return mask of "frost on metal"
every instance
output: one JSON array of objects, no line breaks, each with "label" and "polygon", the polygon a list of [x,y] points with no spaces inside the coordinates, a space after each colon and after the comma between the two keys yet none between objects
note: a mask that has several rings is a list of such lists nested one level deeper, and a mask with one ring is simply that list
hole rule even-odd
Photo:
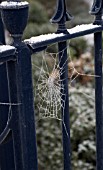
[{"label": "frost on metal", "polygon": [[6,51],[14,50],[14,53],[16,51],[15,47],[8,45],[0,45],[0,53],[2,53]]},{"label": "frost on metal", "polygon": [[9,9],[14,8],[21,8],[27,6],[28,6],[29,3],[25,1],[23,2],[17,2],[9,1],[5,1],[0,4],[0,8],[7,9],[11,8]]},{"label": "frost on metal", "polygon": [[61,33],[57,34],[56,33],[46,34],[30,38],[31,39],[26,39],[25,42],[31,44],[36,44],[41,43],[52,40],[56,40],[55,39],[64,37],[68,35],[69,38],[69,35],[75,34],[81,32],[88,31],[86,30],[90,30],[101,27],[99,25],[87,24],[81,24],[83,25],[78,25],[75,27],[71,29],[66,30],[68,31],[68,34]]},{"label": "frost on metal", "polygon": [[61,34],[49,33],[51,34],[46,34],[34,37],[30,38],[31,39],[26,39],[25,42],[34,43],[36,44],[37,43],[43,42],[48,40],[55,39],[59,37],[62,37],[66,34],[60,33]]},{"label": "frost on metal", "polygon": [[71,35],[72,34],[84,31],[96,28],[100,27],[98,26],[100,25],[87,24],[81,24],[83,25],[78,25],[71,29],[68,29],[68,31]]}]

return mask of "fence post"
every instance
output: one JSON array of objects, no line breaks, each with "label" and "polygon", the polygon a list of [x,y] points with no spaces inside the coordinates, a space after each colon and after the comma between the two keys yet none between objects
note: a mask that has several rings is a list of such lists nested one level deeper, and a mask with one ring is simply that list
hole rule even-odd
[{"label": "fence post", "polygon": [[22,2],[18,1],[10,4],[7,0],[7,4],[3,3],[0,6],[2,10],[2,18],[5,25],[5,26],[10,33],[14,41],[12,45],[16,46],[17,52],[17,60],[15,61],[8,61],[7,64],[7,70],[9,82],[9,101],[11,104],[11,108],[12,118],[11,127],[13,140],[14,154],[15,166],[15,170],[36,170],[38,169],[37,160],[37,156],[36,137],[35,130],[34,109],[34,104],[33,91],[32,82],[31,61],[31,53],[29,49],[26,44],[21,42],[22,35],[27,23],[28,13],[28,2]]},{"label": "fence post", "polygon": [[[59,57],[59,67],[61,68],[60,72],[60,78],[62,83],[61,84],[61,93],[64,95],[61,95],[61,105],[64,107],[61,107],[62,115],[62,133],[63,145],[64,163],[64,170],[71,170],[71,152],[70,137],[70,133],[69,110],[69,104],[68,87],[68,64],[67,47],[67,43],[65,40],[64,42],[60,42],[58,43]],[[55,13],[51,20],[52,23],[57,23],[58,25],[57,33],[60,33],[69,34],[66,29],[65,24],[66,21],[70,21],[72,18],[72,16],[66,11],[66,7],[65,0],[58,0],[56,12]]]},{"label": "fence post", "polygon": [[[95,52],[95,75],[100,76],[95,78],[95,100],[96,118],[96,152],[97,162],[96,164],[97,170],[102,170],[103,168],[103,136],[103,107],[102,102],[103,104],[103,98],[102,83],[103,79],[102,78],[102,32],[98,32],[94,34],[94,38]],[[101,25],[103,25],[102,15],[103,5],[103,1],[101,0],[96,0],[93,5],[92,7],[91,14],[96,16],[95,19],[94,24]]]},{"label": "fence post", "polygon": [[[11,170],[11,169],[13,170],[14,168],[13,150],[13,147],[12,140],[9,141],[9,142],[5,144],[0,146],[0,166],[1,170],[5,170],[6,169]],[[7,78],[6,65],[5,63],[0,66],[0,102],[8,103],[9,102],[8,95],[8,91]],[[7,105],[2,105],[1,103],[0,108],[0,131],[1,133],[4,128],[6,124],[8,115],[8,109],[9,109]],[[0,42],[3,44],[5,44],[4,30],[2,21],[1,16],[1,12],[0,14]]]}]

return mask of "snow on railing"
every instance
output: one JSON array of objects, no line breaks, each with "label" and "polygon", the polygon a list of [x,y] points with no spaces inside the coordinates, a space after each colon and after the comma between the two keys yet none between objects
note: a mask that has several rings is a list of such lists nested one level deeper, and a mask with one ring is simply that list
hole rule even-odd
[{"label": "snow on railing", "polygon": [[15,53],[16,49],[16,48],[12,46],[8,45],[0,45],[0,53],[2,53],[6,51],[11,51],[12,49]]},{"label": "snow on railing", "polygon": [[93,30],[94,29],[98,29],[103,27],[100,25],[86,24],[82,24],[84,25],[78,25],[71,29],[67,29],[68,33],[69,34],[60,33],[56,33],[46,34],[34,37],[33,37],[29,39],[24,40],[24,42],[31,44],[35,44],[35,45],[39,43],[42,43],[46,41],[54,40],[58,38],[62,38],[63,37],[68,36],[68,40],[70,36],[71,38],[71,35],[76,34],[82,33],[86,31],[90,31],[89,32]]},{"label": "snow on railing", "polygon": [[2,8],[21,8],[28,5],[29,3],[25,1],[23,2],[17,2],[9,1],[5,1],[1,3],[0,6]]}]

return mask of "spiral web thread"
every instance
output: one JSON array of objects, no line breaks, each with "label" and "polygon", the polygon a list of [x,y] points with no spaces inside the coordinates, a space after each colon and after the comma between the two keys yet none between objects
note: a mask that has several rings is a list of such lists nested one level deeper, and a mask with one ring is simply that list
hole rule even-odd
[{"label": "spiral web thread", "polygon": [[[61,80],[60,81],[59,64],[55,64],[57,63],[56,58],[53,57],[52,54],[50,54],[53,58],[54,62],[54,65],[52,70],[50,74],[50,72],[48,66],[46,62],[45,57],[47,54],[46,52],[44,57],[44,53],[42,56],[43,56],[42,63],[42,65],[40,69],[40,75],[37,84],[36,92],[37,96],[39,99],[38,107],[39,111],[39,115],[40,119],[43,118],[55,118],[59,120],[61,120],[61,118],[58,114],[59,110],[60,111],[64,104],[62,104],[61,103],[61,99],[62,101],[62,103],[66,103],[62,99],[62,96],[65,96],[65,94],[61,93],[61,88],[63,92],[64,91],[64,87]],[[45,66],[45,70],[44,68]]]},{"label": "spiral web thread", "polygon": [[[39,76],[36,87],[36,96],[38,99],[38,105],[37,105],[39,112],[39,118],[38,122],[40,119],[49,118],[54,118],[59,120],[63,122],[64,126],[65,126],[62,115],[62,118],[60,112],[62,107],[63,112],[63,115],[64,115],[65,100],[64,87],[62,83],[63,80],[60,80],[60,76],[64,73],[63,72],[67,62],[68,64],[69,62],[73,65],[68,69],[68,71],[72,70],[72,73],[69,78],[69,87],[70,87],[74,89],[76,88],[72,86],[73,81],[77,79],[80,76],[99,77],[98,75],[94,75],[79,73],[75,67],[69,51],[69,56],[67,60],[63,65],[61,69],[59,65],[60,64],[60,60],[59,62],[58,59],[58,54],[62,52],[61,61],[62,59],[64,51],[68,48],[66,48],[62,51],[58,53],[49,53],[46,51],[43,52],[42,59],[42,63],[41,68],[40,68],[36,66],[39,70]],[[54,62],[54,64],[52,70],[50,71],[46,60],[48,55],[50,55],[50,56]],[[78,93],[81,93],[87,97],[96,100],[87,94],[82,91],[79,90]],[[76,73],[75,75],[74,77],[74,73]],[[64,100],[62,98],[63,96]],[[58,61],[58,63],[56,62]]]}]

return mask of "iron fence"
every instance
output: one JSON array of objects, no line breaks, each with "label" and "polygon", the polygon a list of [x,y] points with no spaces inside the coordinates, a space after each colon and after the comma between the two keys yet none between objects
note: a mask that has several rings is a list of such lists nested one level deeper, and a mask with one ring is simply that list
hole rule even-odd
[{"label": "iron fence", "polygon": [[[78,26],[72,29],[67,29],[65,25],[66,21],[70,21],[72,18],[71,14],[66,11],[65,0],[58,0],[56,11],[54,15],[51,20],[52,23],[57,23],[58,25],[57,31],[58,32],[46,35],[42,35],[22,41],[22,35],[27,23],[28,14],[28,10],[29,4],[26,2],[22,2],[18,0],[9,0],[1,3],[0,7],[1,11],[0,30],[1,32],[0,40],[2,44],[0,46],[0,63],[4,63],[0,69],[0,101],[6,101],[4,105],[0,105],[0,120],[3,124],[0,124],[0,133],[1,131],[0,140],[0,162],[1,170],[11,169],[20,170],[37,170],[38,168],[36,139],[35,126],[35,118],[33,102],[32,70],[31,67],[31,55],[39,51],[46,49],[49,44],[58,43],[59,59],[60,63],[60,69],[65,62],[66,64],[65,68],[62,71],[60,78],[62,80],[62,84],[64,88],[65,100],[63,95],[61,102],[66,101],[60,105],[64,105],[64,123],[62,123],[63,152],[64,158],[64,170],[71,170],[71,156],[70,133],[69,116],[68,75],[67,50],[62,53],[63,49],[67,49],[67,40],[89,34],[94,34],[94,38],[95,64],[95,74],[99,76],[99,80],[96,76],[95,79],[95,95],[96,117],[96,138],[97,160],[97,170],[103,170],[103,119],[102,96],[102,38],[103,22],[102,18],[103,6],[103,0],[95,0],[91,10],[91,14],[95,16],[94,22],[90,24]],[[13,43],[9,45],[5,45],[5,42],[3,34],[3,30],[2,21],[9,32],[13,39]],[[5,145],[1,145],[6,142],[8,143]],[[63,110],[61,107],[62,114],[63,116]],[[68,135],[66,133],[65,128],[66,128]],[[9,103],[10,107],[7,107]]]}]

